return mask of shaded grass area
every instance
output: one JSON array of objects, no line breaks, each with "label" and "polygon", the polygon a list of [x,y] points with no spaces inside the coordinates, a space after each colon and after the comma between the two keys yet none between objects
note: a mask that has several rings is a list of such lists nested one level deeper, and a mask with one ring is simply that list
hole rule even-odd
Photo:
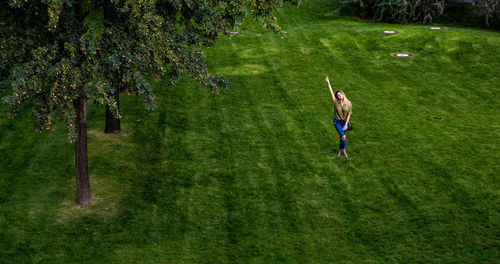
[{"label": "shaded grass area", "polygon": [[[226,262],[277,263],[341,262],[352,263],[492,263],[499,259],[499,205],[498,176],[500,155],[499,100],[500,37],[497,32],[450,27],[444,31],[431,31],[420,25],[392,25],[335,17],[328,2],[312,1],[298,8],[286,6],[279,20],[289,34],[284,40],[248,21],[232,40],[221,38],[216,47],[207,51],[211,69],[226,76],[233,84],[215,96],[186,77],[174,88],[168,86],[168,79],[154,84],[159,108],[156,112],[146,112],[139,100],[122,95],[124,135],[103,135],[105,109],[89,105],[89,168],[95,204],[83,208],[74,205],[73,144],[65,142],[66,136],[62,127],[54,133],[33,134],[29,108],[22,109],[16,121],[0,120],[0,259],[6,263],[215,263]],[[338,137],[332,124],[332,106],[324,78],[329,76],[335,89],[342,89],[353,103],[353,130],[348,134],[347,147],[349,158],[337,158]],[[389,54],[404,50],[416,55],[410,58],[394,58]],[[381,35],[378,30],[395,29],[399,34],[391,36]],[[6,117],[7,109],[2,105],[1,114]]]}]

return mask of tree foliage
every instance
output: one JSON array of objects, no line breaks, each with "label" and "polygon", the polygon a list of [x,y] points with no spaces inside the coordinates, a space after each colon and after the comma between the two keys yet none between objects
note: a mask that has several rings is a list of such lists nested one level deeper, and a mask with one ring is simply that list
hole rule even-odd
[{"label": "tree foliage", "polygon": [[372,17],[374,20],[398,23],[404,23],[420,21],[426,23],[431,23],[432,20],[443,14],[445,6],[445,0],[361,0],[360,4],[366,15]]},{"label": "tree foliage", "polygon": [[123,83],[130,93],[134,93],[145,102],[147,108],[154,109],[154,95],[145,77],[150,75],[157,78],[168,73],[175,84],[181,72],[186,71],[202,85],[214,91],[228,84],[221,76],[209,74],[205,63],[204,48],[214,46],[220,33],[227,35],[250,14],[262,21],[263,25],[277,32],[282,33],[273,13],[282,5],[283,0],[233,0],[229,1],[215,0],[96,0],[92,1],[76,0],[10,0],[2,2],[0,14],[1,35],[0,52],[0,73],[3,80],[2,87],[13,92],[2,100],[12,107],[11,118],[15,116],[19,104],[28,100],[35,105],[35,130],[54,129],[55,118],[61,117],[72,128],[74,124],[73,100],[83,93],[91,102],[107,105],[117,110],[111,96],[115,91],[111,84],[117,81]]},{"label": "tree foliage", "polygon": [[485,23],[488,28],[491,24],[491,20],[494,18],[498,18],[500,13],[499,8],[500,0],[475,0],[474,4],[480,7],[484,10],[485,14],[484,13],[485,19]]}]

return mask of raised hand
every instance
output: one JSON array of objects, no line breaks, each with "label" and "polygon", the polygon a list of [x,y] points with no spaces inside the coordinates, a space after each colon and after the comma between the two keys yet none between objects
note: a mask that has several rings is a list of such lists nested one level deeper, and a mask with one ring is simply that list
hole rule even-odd
[{"label": "raised hand", "polygon": [[332,96],[332,100],[335,104],[335,96],[332,89],[331,84],[330,84],[328,76],[326,76],[325,81],[327,82],[329,90],[330,90],[331,98]]}]

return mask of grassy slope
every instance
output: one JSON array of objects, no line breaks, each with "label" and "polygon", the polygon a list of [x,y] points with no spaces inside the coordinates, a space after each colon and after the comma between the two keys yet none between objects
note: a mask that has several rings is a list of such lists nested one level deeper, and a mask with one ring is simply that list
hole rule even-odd
[{"label": "grassy slope", "polygon": [[[7,263],[90,263],[297,262],[490,263],[499,258],[499,209],[498,175],[500,155],[499,100],[500,37],[497,32],[455,28],[444,31],[431,31],[420,25],[398,25],[376,24],[331,16],[329,4],[312,2],[298,8],[286,7],[280,20],[290,35],[285,40],[249,22],[232,41],[222,38],[216,47],[208,51],[210,68],[227,76],[233,82],[230,88],[214,96],[185,77],[176,88],[169,88],[166,81],[156,84],[159,108],[156,112],[145,112],[140,102],[131,97],[122,96],[124,136],[102,135],[104,112],[102,107],[89,107],[89,166],[95,204],[86,208],[74,206],[73,144],[67,144],[64,129],[39,135],[32,133],[29,109],[24,109],[15,121],[0,120],[0,259]],[[343,89],[354,106],[352,120],[355,129],[348,136],[348,159],[335,157],[338,137],[331,123],[332,107],[324,80],[327,74],[336,88]],[[417,55],[403,60],[387,55],[397,51],[411,51]],[[383,29],[398,29],[399,35],[385,37],[377,32]],[[0,110],[4,117],[7,110],[3,105]]]}]

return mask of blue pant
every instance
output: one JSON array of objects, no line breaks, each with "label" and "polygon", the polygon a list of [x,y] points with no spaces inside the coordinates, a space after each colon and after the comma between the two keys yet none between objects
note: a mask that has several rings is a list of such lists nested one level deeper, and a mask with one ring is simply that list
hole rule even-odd
[{"label": "blue pant", "polygon": [[346,133],[343,129],[343,127],[345,124],[345,120],[339,120],[333,119],[334,125],[337,131],[340,136],[339,150],[345,150],[345,148],[346,140],[343,140],[342,137],[347,134]]}]

